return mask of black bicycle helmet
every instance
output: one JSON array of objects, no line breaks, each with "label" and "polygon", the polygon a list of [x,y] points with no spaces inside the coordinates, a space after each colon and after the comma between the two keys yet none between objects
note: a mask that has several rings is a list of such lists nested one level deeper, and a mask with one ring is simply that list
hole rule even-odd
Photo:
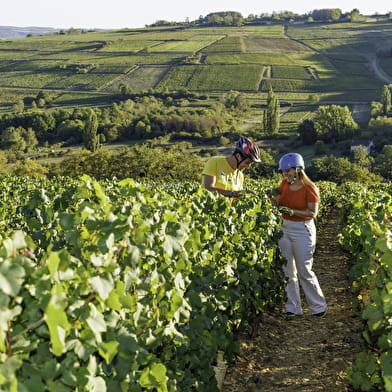
[{"label": "black bicycle helmet", "polygon": [[235,148],[234,153],[240,153],[243,157],[248,158],[249,158],[254,162],[261,162],[260,156],[260,152],[258,146],[252,141],[246,137],[245,136],[241,136],[237,143]]}]

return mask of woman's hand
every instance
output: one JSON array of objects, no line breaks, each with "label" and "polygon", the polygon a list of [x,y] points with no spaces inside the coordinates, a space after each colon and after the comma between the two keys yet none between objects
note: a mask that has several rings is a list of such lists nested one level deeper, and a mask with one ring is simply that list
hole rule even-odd
[{"label": "woman's hand", "polygon": [[280,208],[279,206],[279,211],[283,214],[289,215],[290,216],[294,216],[294,210],[290,209],[291,208],[281,206]]}]

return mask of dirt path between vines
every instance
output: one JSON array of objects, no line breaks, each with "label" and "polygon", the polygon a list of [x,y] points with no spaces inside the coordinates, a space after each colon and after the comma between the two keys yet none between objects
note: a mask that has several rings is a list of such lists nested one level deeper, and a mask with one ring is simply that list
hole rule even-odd
[{"label": "dirt path between vines", "polygon": [[352,304],[352,297],[349,273],[353,260],[338,244],[337,236],[342,226],[337,212],[332,212],[318,228],[318,239],[313,268],[318,277],[329,307],[326,317],[321,319],[314,319],[304,302],[304,315],[289,319],[284,318],[278,310],[275,314],[264,314],[252,336],[241,336],[241,349],[235,363],[228,368],[221,390],[223,392],[269,392],[290,391],[313,392],[319,391],[336,392],[353,391],[346,378],[346,368],[354,363],[356,354],[363,350],[361,338],[362,324]]}]

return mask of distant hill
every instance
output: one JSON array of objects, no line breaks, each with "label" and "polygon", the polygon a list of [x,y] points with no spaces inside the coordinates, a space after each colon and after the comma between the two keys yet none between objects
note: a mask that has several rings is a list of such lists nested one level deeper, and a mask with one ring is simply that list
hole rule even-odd
[{"label": "distant hill", "polygon": [[[0,39],[0,113],[15,110],[14,105],[23,102],[28,105],[41,93],[45,93],[52,106],[72,107],[76,105],[109,105],[118,98],[120,90],[122,95],[143,94],[151,89],[158,91],[186,91],[203,95],[212,94],[219,97],[232,91],[248,95],[252,99],[266,99],[270,87],[284,103],[308,102],[313,105],[319,102],[367,103],[379,99],[383,86],[392,83],[392,60],[390,56],[392,37],[392,23],[385,18],[371,19],[359,23],[345,22],[334,23],[308,22],[289,23],[283,22],[255,23],[238,26],[200,26],[190,24],[186,26],[166,26],[131,29],[95,31],[72,28],[52,33],[54,29],[17,28],[24,34],[32,34],[30,38]],[[286,118],[294,123],[303,115],[290,110]]]},{"label": "distant hill", "polygon": [[10,39],[23,38],[30,34],[38,35],[42,35],[54,33],[60,31],[60,29],[51,28],[49,27],[26,27],[4,26],[0,26],[0,40]]}]

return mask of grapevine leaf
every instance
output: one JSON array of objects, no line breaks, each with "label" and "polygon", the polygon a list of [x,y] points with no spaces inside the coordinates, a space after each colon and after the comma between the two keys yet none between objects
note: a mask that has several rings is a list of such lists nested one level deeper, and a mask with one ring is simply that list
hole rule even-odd
[{"label": "grapevine leaf", "polygon": [[66,346],[68,351],[74,351],[75,354],[81,359],[86,359],[86,356],[88,356],[88,350],[86,350],[87,346],[88,345],[84,345],[83,342],[77,339],[73,339],[75,340],[69,340],[66,342]]},{"label": "grapevine leaf", "polygon": [[112,309],[118,312],[122,311],[121,310],[121,306],[120,297],[116,290],[112,290],[109,295],[107,301],[107,305]]},{"label": "grapevine leaf", "polygon": [[99,334],[106,331],[106,325],[103,314],[100,313],[93,304],[90,304],[90,312],[88,317],[86,321],[90,328],[95,334]]},{"label": "grapevine leaf", "polygon": [[17,250],[25,248],[27,246],[23,232],[19,231],[18,231],[13,234],[12,238],[8,238],[4,240],[3,245],[6,250],[7,257],[8,256],[15,256],[17,252]]},{"label": "grapevine leaf", "polygon": [[[5,353],[7,349],[6,340],[6,325],[2,326],[0,323],[0,353]],[[1,374],[0,376],[0,386],[1,384]]]},{"label": "grapevine leaf", "polygon": [[176,328],[176,326],[173,320],[170,320],[168,325],[165,327],[164,331],[164,335],[169,336],[178,336],[183,337],[183,336]]},{"label": "grapevine leaf", "polygon": [[384,381],[385,389],[387,391],[392,391],[392,359],[391,354],[388,350],[387,352],[383,353],[380,358],[381,362],[382,377]]},{"label": "grapevine leaf", "polygon": [[388,282],[385,287],[385,292],[382,293],[382,300],[384,312],[386,314],[392,314],[392,282]]},{"label": "grapevine leaf", "polygon": [[96,181],[93,181],[93,185],[95,193],[98,198],[100,202],[100,205],[105,206],[108,204],[108,199],[104,192],[101,185]]},{"label": "grapevine leaf", "polygon": [[69,331],[70,327],[65,312],[57,307],[53,304],[49,304],[47,308],[45,313],[46,317],[46,322],[48,326],[50,334],[52,346],[52,351],[57,357],[65,352],[65,339],[67,331]]},{"label": "grapevine leaf", "polygon": [[181,251],[183,234],[176,233],[178,234],[176,235],[170,235],[166,234],[164,239],[163,248],[167,254],[171,257],[172,257],[174,252],[179,251]]},{"label": "grapevine leaf", "polygon": [[105,359],[106,363],[111,363],[113,359],[118,352],[119,342],[115,341],[112,341],[108,342],[102,342],[98,347],[98,351],[101,356]]},{"label": "grapevine leaf", "polygon": [[374,331],[378,329],[382,323],[383,319],[383,313],[381,309],[377,306],[374,304],[369,304],[362,313],[362,317],[367,320],[370,331]]},{"label": "grapevine leaf", "polygon": [[385,232],[385,234],[381,235],[380,235],[375,244],[375,246],[383,252],[385,252],[392,251],[392,233]]},{"label": "grapevine leaf", "polygon": [[128,253],[132,262],[137,265],[139,263],[141,256],[141,252],[138,246],[130,245],[128,247]]},{"label": "grapevine leaf", "polygon": [[74,229],[75,225],[75,215],[67,213],[61,213],[59,217],[61,226],[62,226],[64,230],[70,230]]},{"label": "grapevine leaf", "polygon": [[[26,380],[24,384],[27,389],[27,391],[41,392],[45,392],[45,386],[42,381],[41,377],[37,374],[33,374]],[[20,388],[16,389],[19,390],[19,389]]]},{"label": "grapevine leaf", "polygon": [[115,235],[112,233],[110,233],[106,241],[106,245],[109,250],[113,248],[114,247],[115,239]]},{"label": "grapevine leaf", "polygon": [[97,254],[91,254],[90,257],[90,259],[93,265],[97,267],[103,266],[105,262],[105,258],[106,258],[104,254],[100,254],[96,255]]},{"label": "grapevine leaf", "polygon": [[193,229],[190,236],[187,241],[185,245],[185,246],[187,250],[191,249],[193,252],[197,252],[203,245],[201,241],[201,234],[200,230],[194,229]]},{"label": "grapevine leaf", "polygon": [[101,377],[97,377],[89,376],[89,379],[88,384],[89,388],[88,390],[92,392],[105,392],[107,391],[106,384],[103,378]]},{"label": "grapevine leaf", "polygon": [[388,249],[385,249],[384,253],[381,257],[382,262],[386,264],[388,267],[390,272],[391,270],[392,272],[392,250]]},{"label": "grapevine leaf", "polygon": [[87,370],[90,375],[92,375],[96,374],[98,365],[97,361],[97,357],[94,355],[90,355],[89,360],[87,367]]},{"label": "grapevine leaf", "polygon": [[59,256],[56,252],[51,252],[48,259],[47,264],[50,274],[52,279],[54,279],[58,269],[60,262],[60,260]]},{"label": "grapevine leaf", "polygon": [[114,282],[111,280],[105,279],[101,277],[97,276],[94,277],[89,280],[94,291],[96,291],[99,296],[104,300],[106,300],[109,296],[110,292],[113,290],[114,286]]},{"label": "grapevine leaf", "polygon": [[137,230],[133,233],[133,237],[132,237],[134,241],[137,245],[143,245],[146,241],[146,237],[149,231],[150,227],[147,225],[141,222],[138,226]]},{"label": "grapevine leaf", "polygon": [[6,330],[7,326],[7,322],[11,320],[18,315],[22,313],[23,308],[20,306],[16,306],[12,308],[0,308],[0,327],[5,330]]},{"label": "grapevine leaf", "polygon": [[56,373],[56,361],[53,357],[51,358],[46,360],[43,368],[41,372],[41,375],[46,379],[52,379],[55,377]]},{"label": "grapevine leaf", "polygon": [[145,368],[142,372],[140,378],[140,385],[145,388],[156,388],[160,392],[167,392],[167,383],[166,368],[163,364],[159,363],[153,363],[150,368]]},{"label": "grapevine leaf", "polygon": [[183,298],[180,296],[175,292],[174,292],[171,298],[171,312],[176,321],[179,322],[179,313],[178,311],[181,307],[183,303]]},{"label": "grapevine leaf", "polygon": [[143,310],[143,306],[138,302],[136,305],[136,310],[134,311],[132,316],[134,321],[135,325],[138,325],[139,321],[141,315]]},{"label": "grapevine leaf", "polygon": [[6,381],[10,382],[14,379],[16,371],[22,366],[23,362],[21,358],[16,356],[13,356],[8,358],[2,363],[0,365],[0,385]]},{"label": "grapevine leaf", "polygon": [[4,260],[0,265],[0,289],[6,294],[12,296],[16,296],[21,288],[25,274],[24,268],[19,265],[12,263],[8,260]]},{"label": "grapevine leaf", "polygon": [[134,180],[130,178],[127,178],[120,181],[119,180],[118,186],[121,187],[126,187],[133,188],[137,185],[136,184]]},{"label": "grapevine leaf", "polygon": [[64,392],[69,392],[69,388],[65,387],[64,384],[59,381],[47,380],[48,389],[49,391]]}]

